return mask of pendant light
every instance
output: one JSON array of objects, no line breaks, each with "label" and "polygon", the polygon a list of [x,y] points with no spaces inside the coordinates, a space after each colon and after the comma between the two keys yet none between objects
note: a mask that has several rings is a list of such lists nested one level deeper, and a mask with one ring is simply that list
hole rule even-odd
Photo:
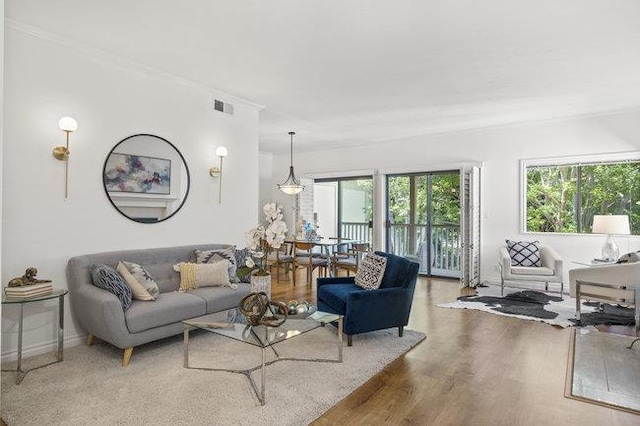
[{"label": "pendant light", "polygon": [[293,137],[296,133],[292,131],[288,133],[291,139],[291,158],[290,165],[289,174],[285,182],[277,185],[279,189],[286,194],[291,195],[295,195],[299,193],[304,189],[304,185],[302,185],[296,177],[294,172],[293,159]]}]

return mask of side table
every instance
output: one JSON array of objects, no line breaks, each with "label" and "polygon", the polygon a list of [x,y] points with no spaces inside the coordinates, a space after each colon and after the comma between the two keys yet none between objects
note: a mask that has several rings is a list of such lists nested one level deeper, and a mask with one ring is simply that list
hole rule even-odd
[{"label": "side table", "polygon": [[[18,340],[17,359],[17,368],[14,370],[1,370],[5,371],[17,372],[16,384],[20,384],[27,373],[33,370],[63,361],[64,312],[64,298],[67,294],[69,290],[63,289],[61,290],[54,290],[51,294],[29,298],[19,299],[6,299],[3,293],[1,301],[2,305],[6,305],[19,304]],[[58,336],[57,343],[56,360],[43,365],[31,368],[27,370],[22,370],[22,351],[23,323],[24,305],[31,303],[40,302],[53,299],[58,298]]]}]

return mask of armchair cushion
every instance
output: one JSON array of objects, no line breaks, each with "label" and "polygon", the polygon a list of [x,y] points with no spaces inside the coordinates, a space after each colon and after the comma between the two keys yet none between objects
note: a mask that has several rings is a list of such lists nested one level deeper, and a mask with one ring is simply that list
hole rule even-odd
[{"label": "armchair cushion", "polygon": [[529,241],[514,241],[507,239],[506,242],[512,266],[521,266],[528,267],[533,266],[537,267],[541,266],[540,245],[539,241],[527,242]]},{"label": "armchair cushion", "polygon": [[364,291],[361,287],[351,283],[340,283],[332,285],[325,285],[318,288],[318,299],[322,300],[336,311],[343,314],[346,313],[346,306],[349,293],[357,291]]},{"label": "armchair cushion", "polygon": [[541,266],[539,267],[531,267],[515,266],[511,266],[511,273],[514,275],[529,275],[550,276],[554,276],[554,270],[550,268]]}]

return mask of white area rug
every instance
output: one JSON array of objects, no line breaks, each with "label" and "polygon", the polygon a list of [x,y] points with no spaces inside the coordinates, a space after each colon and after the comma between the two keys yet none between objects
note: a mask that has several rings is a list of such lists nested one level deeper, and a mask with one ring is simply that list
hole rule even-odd
[{"label": "white area rug", "polygon": [[[500,286],[477,287],[478,296],[464,300],[458,300],[452,303],[438,304],[438,307],[446,308],[467,309],[478,310],[494,314],[534,321],[539,321],[565,328],[576,325],[568,319],[574,319],[576,311],[576,300],[565,294],[564,300],[558,301],[551,300],[544,306],[544,310],[549,312],[548,318],[544,318],[501,311],[501,309],[508,310],[506,303],[504,306],[498,301],[491,303],[487,303],[481,297],[500,298],[501,291]],[[520,288],[505,287],[504,295],[526,291]],[[581,313],[589,313],[594,312],[595,308],[583,305],[581,308]],[[543,293],[554,299],[560,297],[559,293]]]},{"label": "white area rug", "polygon": [[[344,346],[343,363],[328,363],[281,361],[267,367],[266,392],[266,406],[261,406],[247,378],[239,374],[183,369],[183,345],[181,335],[135,348],[130,366],[125,368],[120,367],[122,352],[109,345],[100,342],[91,347],[81,345],[65,350],[63,362],[28,373],[20,385],[15,385],[15,373],[2,372],[2,417],[9,426],[28,425],[273,425],[295,425],[308,424],[364,383],[387,365],[424,339],[424,334],[407,329],[400,339],[396,328],[353,336],[353,347]],[[261,348],[204,332],[192,332],[190,343],[190,366],[203,366],[221,368],[249,368],[260,364]],[[336,329],[331,327],[317,329],[275,346],[281,357],[337,358]],[[258,370],[253,376],[259,386],[261,376]],[[33,362],[43,362],[45,357],[34,357]],[[273,352],[268,351],[269,357],[273,359]]]}]

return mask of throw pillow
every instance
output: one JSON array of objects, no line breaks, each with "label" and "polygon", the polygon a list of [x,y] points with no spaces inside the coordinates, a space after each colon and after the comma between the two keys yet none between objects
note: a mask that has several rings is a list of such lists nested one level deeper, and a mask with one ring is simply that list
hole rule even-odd
[{"label": "throw pillow", "polygon": [[616,263],[618,264],[627,263],[632,263],[640,261],[640,251],[635,251],[637,252],[631,252],[621,256],[617,261]]},{"label": "throw pillow", "polygon": [[141,265],[132,262],[120,261],[117,266],[117,272],[121,274],[125,281],[130,287],[135,300],[151,301],[156,299],[160,293],[158,286],[154,279]]},{"label": "throw pillow", "polygon": [[355,284],[367,290],[378,289],[382,281],[387,262],[387,258],[373,253],[368,253],[359,264],[355,279]]},{"label": "throw pillow", "polygon": [[107,265],[98,265],[93,267],[91,272],[93,284],[97,287],[110,292],[117,296],[121,304],[124,311],[125,311],[132,305],[132,293],[131,289],[117,271]]},{"label": "throw pillow", "polygon": [[222,260],[214,263],[200,264],[184,262],[177,264],[181,277],[179,291],[184,291],[202,287],[217,286],[229,286],[237,289],[237,285],[229,283],[228,264],[230,263],[226,260]]},{"label": "throw pillow", "polygon": [[[243,248],[243,249],[235,251],[236,266],[239,267],[245,266],[247,258],[250,256],[250,252],[248,248]],[[248,274],[238,280],[243,283],[251,283],[251,274]]]},{"label": "throw pillow", "polygon": [[204,251],[200,250],[195,250],[194,253],[196,257],[196,263],[200,264],[211,263],[223,260],[227,260],[230,262],[229,269],[230,282],[239,282],[236,274],[237,270],[237,266],[235,256],[235,247],[228,247],[230,248],[209,250]]},{"label": "throw pillow", "polygon": [[506,242],[512,266],[521,266],[528,267],[532,266],[537,267],[541,267],[541,261],[539,249],[540,245],[539,241],[527,242],[529,241],[514,241],[506,239]]}]

